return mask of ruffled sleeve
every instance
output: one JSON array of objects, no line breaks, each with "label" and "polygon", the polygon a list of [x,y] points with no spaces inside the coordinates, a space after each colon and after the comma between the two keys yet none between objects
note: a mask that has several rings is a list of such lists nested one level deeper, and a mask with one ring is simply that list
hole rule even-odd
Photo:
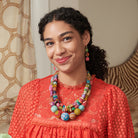
[{"label": "ruffled sleeve", "polygon": [[134,131],[132,122],[131,118],[130,111],[128,103],[126,96],[119,88],[115,86],[111,86],[111,88],[107,91],[107,95],[105,96],[105,100],[104,102],[107,108],[107,115],[108,121],[107,125],[108,133],[108,138],[134,138]]},{"label": "ruffled sleeve", "polygon": [[35,80],[23,86],[20,91],[18,96],[14,110],[11,121],[9,131],[8,133],[13,137],[11,138],[23,138],[25,136],[25,132],[27,128],[29,123],[30,123],[34,113],[38,100],[38,83],[39,79]]}]

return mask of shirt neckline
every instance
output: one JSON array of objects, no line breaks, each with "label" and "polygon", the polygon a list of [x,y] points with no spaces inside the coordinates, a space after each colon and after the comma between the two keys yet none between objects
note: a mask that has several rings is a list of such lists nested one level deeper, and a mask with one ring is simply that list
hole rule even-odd
[{"label": "shirt neckline", "polygon": [[85,86],[86,82],[86,81],[83,82],[77,85],[71,86],[67,84],[62,83],[59,79],[58,81],[58,87],[62,87],[70,89],[79,89]]}]

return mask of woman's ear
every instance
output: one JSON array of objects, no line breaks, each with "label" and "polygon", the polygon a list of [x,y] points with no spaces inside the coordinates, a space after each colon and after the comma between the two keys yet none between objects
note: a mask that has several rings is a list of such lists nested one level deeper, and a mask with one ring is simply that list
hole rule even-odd
[{"label": "woman's ear", "polygon": [[88,31],[86,30],[82,36],[83,42],[84,45],[87,46],[90,40],[90,35]]}]

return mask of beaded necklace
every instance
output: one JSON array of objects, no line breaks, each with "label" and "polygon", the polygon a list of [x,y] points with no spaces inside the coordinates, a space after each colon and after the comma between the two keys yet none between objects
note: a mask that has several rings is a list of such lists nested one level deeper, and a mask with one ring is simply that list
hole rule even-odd
[{"label": "beaded necklace", "polygon": [[49,87],[50,93],[50,97],[51,101],[50,103],[51,107],[51,111],[55,114],[56,117],[62,119],[64,121],[72,120],[76,118],[76,116],[79,116],[80,115],[82,111],[84,111],[87,101],[88,97],[90,94],[91,90],[91,86],[90,82],[91,80],[91,76],[89,72],[88,71],[87,76],[86,84],[84,90],[84,91],[80,98],[75,101],[74,103],[67,106],[62,104],[60,100],[59,100],[56,92],[57,88],[58,73],[55,74],[51,79],[51,83]]}]

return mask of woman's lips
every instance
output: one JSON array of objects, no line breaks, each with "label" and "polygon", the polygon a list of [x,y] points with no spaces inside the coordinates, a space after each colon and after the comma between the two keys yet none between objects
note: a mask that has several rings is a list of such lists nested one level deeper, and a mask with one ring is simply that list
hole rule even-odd
[{"label": "woman's lips", "polygon": [[58,63],[62,64],[66,62],[71,56],[66,56],[68,57],[57,58],[56,61]]}]

